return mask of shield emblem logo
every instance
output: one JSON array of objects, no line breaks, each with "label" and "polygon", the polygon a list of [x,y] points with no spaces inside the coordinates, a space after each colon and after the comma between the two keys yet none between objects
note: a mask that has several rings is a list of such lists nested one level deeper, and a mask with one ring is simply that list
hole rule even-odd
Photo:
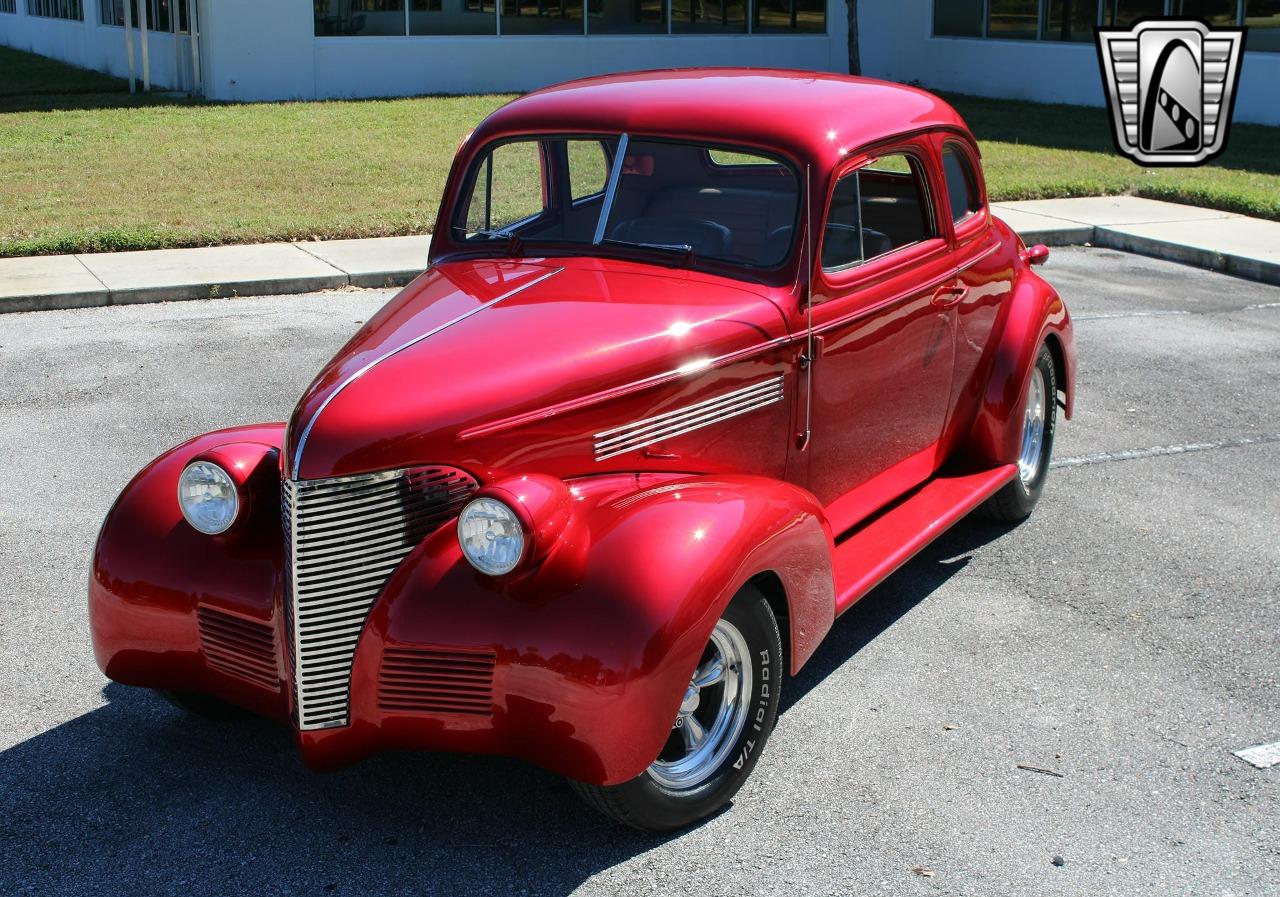
[{"label": "shield emblem logo", "polygon": [[1145,166],[1199,165],[1221,153],[1225,147],[1239,75],[1245,28],[1211,28],[1199,21],[1158,19],[1139,22],[1132,29],[1096,28],[1096,40],[1115,141],[1119,151]]}]

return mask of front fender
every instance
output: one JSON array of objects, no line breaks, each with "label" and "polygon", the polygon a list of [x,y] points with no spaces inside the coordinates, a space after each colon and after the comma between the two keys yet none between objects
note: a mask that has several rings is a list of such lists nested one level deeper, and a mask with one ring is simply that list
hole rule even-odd
[{"label": "front fender", "polygon": [[1032,366],[1043,342],[1053,341],[1061,363],[1061,382],[1057,386],[1065,393],[1066,417],[1070,417],[1074,407],[1075,355],[1073,332],[1067,307],[1055,289],[1031,270],[1023,269],[1007,304],[1004,322],[994,346],[989,376],[968,440],[969,451],[980,466],[991,468],[1017,461],[1021,440],[1025,393]]},{"label": "front fender", "polygon": [[[412,552],[389,582],[368,620],[355,659],[351,684],[352,725],[345,729],[300,732],[305,753],[314,765],[339,764],[381,748],[439,745],[517,755],[569,777],[600,784],[618,783],[638,776],[661,750],[690,677],[725,606],[748,580],[770,570],[782,581],[788,599],[793,668],[803,663],[832,624],[834,609],[830,533],[815,497],[794,485],[757,477],[689,477],[636,490],[637,477],[593,478],[574,486],[575,504],[562,539],[535,568],[504,577],[483,576],[463,559],[453,526],[443,527]],[[406,719],[379,707],[379,676],[387,648],[483,652],[494,658],[492,720],[464,716]]]},{"label": "front fender", "polygon": [[[279,515],[278,455],[284,424],[266,424],[225,429],[199,436],[168,451],[139,472],[123,490],[104,520],[96,543],[89,585],[89,614],[94,651],[98,664],[109,678],[126,684],[165,689],[206,691],[273,717],[287,719],[288,711],[280,663],[249,671],[251,683],[241,671],[211,668],[201,645],[197,609],[209,607],[256,632],[273,632],[276,645],[283,643],[277,609],[283,584],[284,548]],[[185,522],[176,498],[179,474],[192,459],[216,452],[221,463],[233,468],[240,463],[248,503],[237,522],[222,536],[202,535]]]}]

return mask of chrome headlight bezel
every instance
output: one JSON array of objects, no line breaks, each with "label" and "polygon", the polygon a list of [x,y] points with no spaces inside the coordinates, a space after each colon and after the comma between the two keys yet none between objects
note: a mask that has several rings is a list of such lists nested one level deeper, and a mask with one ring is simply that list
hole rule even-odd
[{"label": "chrome headlight bezel", "polygon": [[[208,459],[197,459],[186,465],[178,478],[177,496],[179,507],[184,518],[192,528],[206,535],[219,535],[226,532],[235,524],[241,513],[241,502],[239,485],[229,472],[222,466]],[[210,490],[219,493],[215,498],[209,498]],[[205,490],[202,494],[195,490]]]},{"label": "chrome headlight bezel", "polygon": [[[457,522],[457,538],[464,557],[478,571],[490,576],[502,576],[517,570],[527,557],[530,541],[526,523],[511,505],[491,495],[483,495],[475,497],[463,507]],[[499,541],[505,542],[499,558],[494,559],[492,549],[487,557],[484,549],[496,546]]]}]

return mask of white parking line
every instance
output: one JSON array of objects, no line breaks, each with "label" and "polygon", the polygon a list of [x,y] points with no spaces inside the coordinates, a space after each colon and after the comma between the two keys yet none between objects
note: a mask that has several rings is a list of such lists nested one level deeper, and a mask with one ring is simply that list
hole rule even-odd
[{"label": "white parking line", "polygon": [[1051,462],[1051,468],[1072,467],[1092,464],[1176,455],[1258,444],[1280,442],[1280,433],[1269,433],[1251,437],[1242,437],[1211,442],[1194,443],[1123,450],[1056,459]]},{"label": "white parking line", "polygon": [[1140,311],[1109,313],[1101,313],[1072,315],[1072,320],[1079,321],[1137,317],[1159,317],[1189,315],[1192,311],[1182,310],[1164,310],[1160,311]]},{"label": "white parking line", "polygon": [[1244,760],[1259,769],[1265,769],[1280,763],[1280,742],[1258,745],[1231,752],[1236,756]]}]

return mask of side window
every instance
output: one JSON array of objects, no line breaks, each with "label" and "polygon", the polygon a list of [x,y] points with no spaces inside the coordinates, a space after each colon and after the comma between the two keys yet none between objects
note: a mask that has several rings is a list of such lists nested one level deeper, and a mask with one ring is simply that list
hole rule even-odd
[{"label": "side window", "polygon": [[598,195],[605,190],[608,174],[608,164],[603,143],[597,140],[565,140],[568,162],[571,199],[575,201]]},{"label": "side window", "polygon": [[493,149],[478,170],[466,217],[466,229],[468,233],[500,230],[545,212],[542,155],[538,141],[524,140],[499,145]]},{"label": "side window", "polygon": [[934,236],[928,193],[919,161],[905,154],[897,153],[876,158],[863,167],[843,177],[836,185],[823,237],[822,262],[825,270],[832,271],[854,266]]},{"label": "side window", "polygon": [[965,154],[954,146],[946,145],[943,151],[943,165],[946,184],[953,221],[958,222],[981,209],[981,198],[975,174],[969,160]]}]

